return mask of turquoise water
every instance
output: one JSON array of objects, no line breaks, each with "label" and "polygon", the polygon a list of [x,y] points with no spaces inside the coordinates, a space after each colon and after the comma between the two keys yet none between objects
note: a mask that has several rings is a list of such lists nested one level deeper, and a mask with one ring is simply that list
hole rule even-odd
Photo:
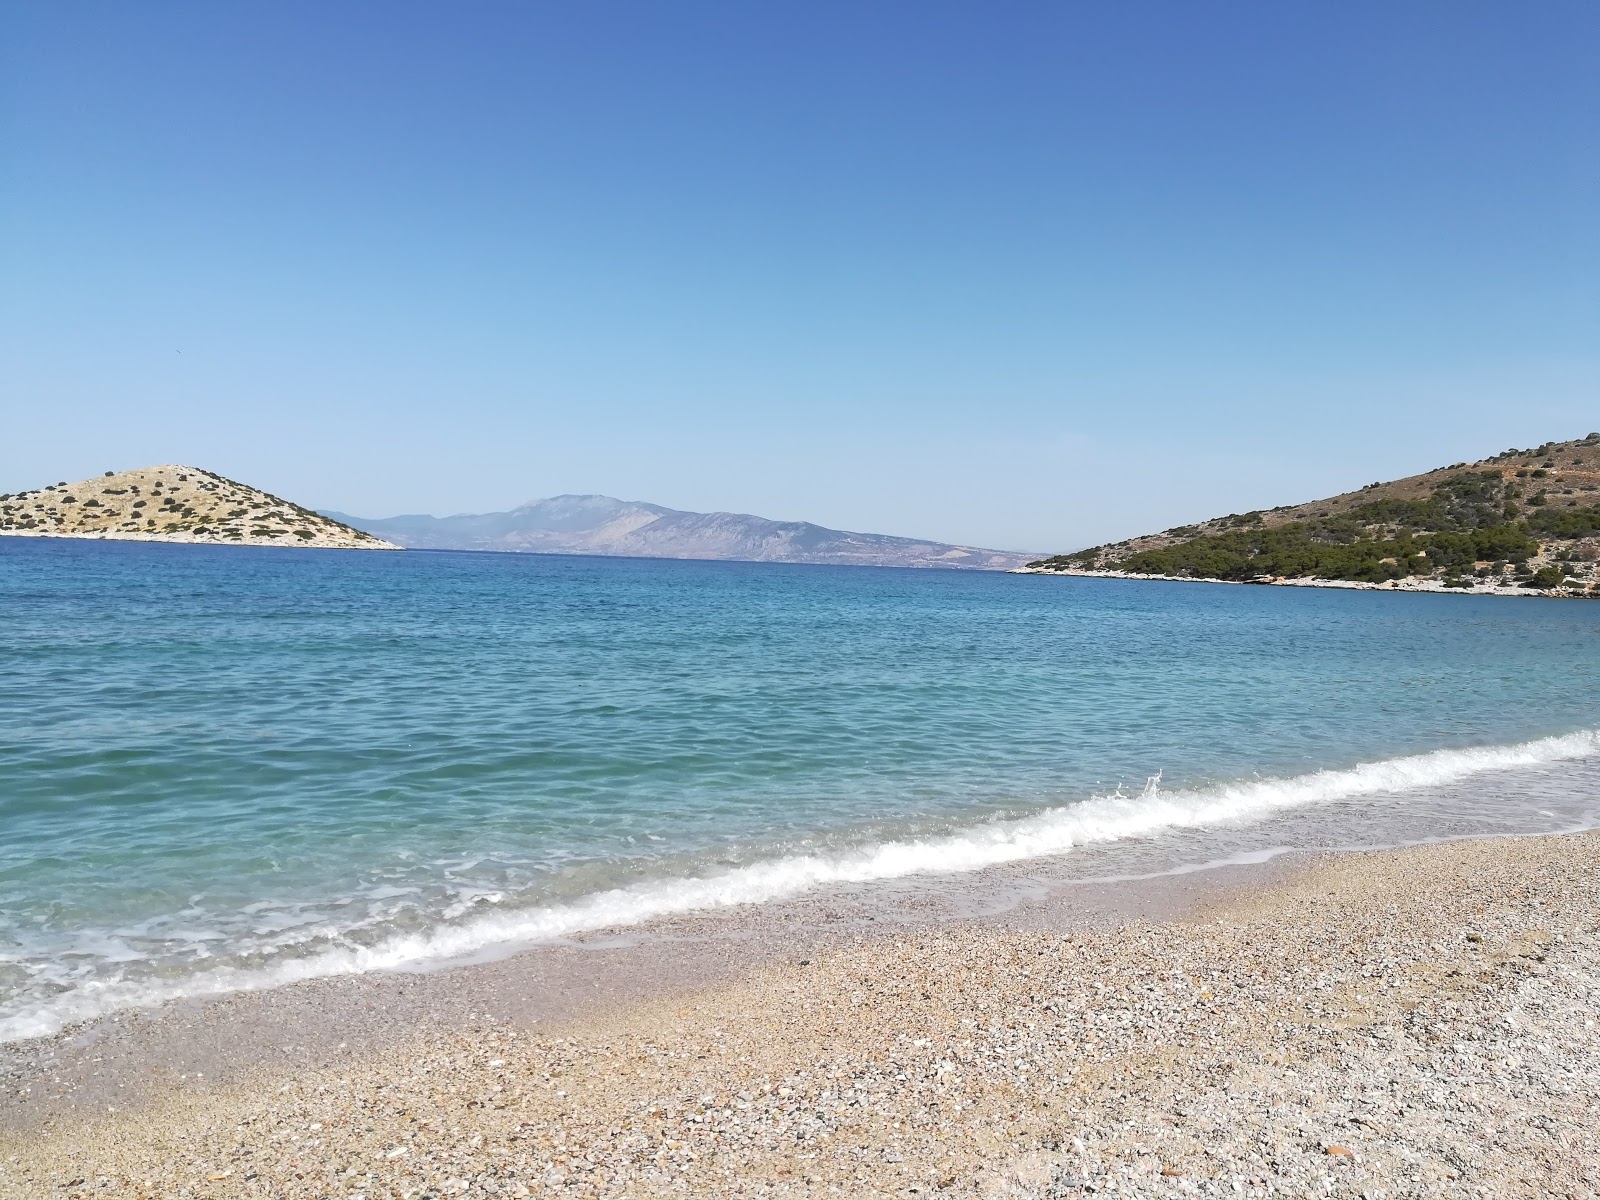
[{"label": "turquoise water", "polygon": [[793,895],[810,888],[1064,854],[1089,875],[1137,860],[1166,869],[1267,848],[1593,825],[1600,674],[1600,604],[1030,577],[953,572],[482,554],[344,552],[2,538],[0,562],[0,1039],[46,1032],[71,1019],[171,996],[392,966],[681,911]]}]

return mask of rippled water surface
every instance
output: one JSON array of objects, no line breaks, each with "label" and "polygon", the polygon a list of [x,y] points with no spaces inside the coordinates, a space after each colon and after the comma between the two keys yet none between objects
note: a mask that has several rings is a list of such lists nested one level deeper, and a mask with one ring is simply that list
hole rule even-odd
[{"label": "rippled water surface", "polygon": [[1023,577],[974,573],[532,556],[200,547],[1,538],[0,575],[0,1038],[23,1036],[126,1003],[387,965],[683,910],[786,895],[833,880],[866,880],[1068,853],[1089,873],[1159,868],[1280,845],[1364,844],[1475,832],[1528,831],[1594,824],[1600,603]]}]

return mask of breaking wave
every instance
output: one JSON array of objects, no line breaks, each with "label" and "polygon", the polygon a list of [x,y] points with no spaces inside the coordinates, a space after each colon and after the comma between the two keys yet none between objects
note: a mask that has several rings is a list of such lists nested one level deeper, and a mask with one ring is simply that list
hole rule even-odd
[{"label": "breaking wave", "polygon": [[1019,819],[987,822],[935,837],[888,841],[839,853],[792,855],[702,875],[644,880],[569,902],[515,910],[503,908],[422,932],[397,934],[369,946],[338,945],[252,967],[219,965],[168,978],[86,980],[57,995],[0,1013],[0,1043],[51,1034],[67,1025],[124,1009],[154,1005],[171,999],[264,989],[302,980],[403,968],[464,957],[496,947],[540,942],[587,931],[638,925],[655,918],[789,899],[828,884],[860,884],[924,874],[951,874],[1066,853],[1076,847],[1148,836],[1164,831],[1252,821],[1283,811],[1378,794],[1399,794],[1446,785],[1490,772],[1600,756],[1600,729],[1509,745],[1437,751],[1286,778],[1266,778],[1190,790],[1163,791],[1156,776],[1139,793],[1098,796]]}]

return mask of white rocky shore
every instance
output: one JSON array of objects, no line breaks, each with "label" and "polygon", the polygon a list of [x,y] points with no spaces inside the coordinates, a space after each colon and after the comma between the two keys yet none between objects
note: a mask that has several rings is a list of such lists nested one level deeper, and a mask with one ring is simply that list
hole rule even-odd
[{"label": "white rocky shore", "polygon": [[236,537],[199,535],[180,533],[110,532],[40,532],[0,529],[0,536],[103,541],[127,541],[178,544],[265,546],[378,550],[399,550],[404,548],[381,540],[357,541],[326,537],[288,542],[281,536],[254,536],[242,534]]},{"label": "white rocky shore", "polygon": [[1225,584],[1240,586],[1274,586],[1382,591],[1387,592],[1419,592],[1458,595],[1482,595],[1528,597],[1568,597],[1579,595],[1577,591],[1561,588],[1543,590],[1474,580],[1467,587],[1448,587],[1439,579],[1412,577],[1380,583],[1322,579],[1307,577],[1267,577],[1246,581],[1199,577],[1069,568],[1060,569],[1025,566],[1007,572],[1013,574],[1056,575],[1104,579],[1149,580],[1190,583]]},{"label": "white rocky shore", "polygon": [[[1081,1196],[1592,1197],[1600,1194],[1600,905],[1597,834],[1447,844],[1324,858],[1278,882],[1178,920],[1091,932],[958,925],[867,940],[768,967],[738,982],[549,1026],[487,1021],[469,1012],[393,1032],[390,1049],[318,1069],[264,1068],[246,1083],[179,1094],[126,1111],[63,1117],[0,1142],[0,1194],[9,1197],[406,1197],[1005,1197],[1027,1200]],[[50,1089],[44,1078],[24,1084],[21,1101]]]}]

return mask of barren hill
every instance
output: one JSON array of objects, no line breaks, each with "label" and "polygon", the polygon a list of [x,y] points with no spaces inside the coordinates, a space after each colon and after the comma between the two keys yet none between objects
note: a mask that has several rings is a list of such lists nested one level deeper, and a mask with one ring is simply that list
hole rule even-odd
[{"label": "barren hill", "polygon": [[0,535],[256,545],[287,545],[322,548],[401,549],[395,545],[270,494],[204,470],[183,465],[166,465],[116,472],[70,484],[64,481],[30,491],[0,495]]},{"label": "barren hill", "polygon": [[1030,563],[1023,570],[1046,573],[1097,573],[1260,582],[1344,581],[1351,584],[1436,587],[1496,591],[1519,587],[1574,594],[1600,586],[1600,432],[1581,439],[1507,451],[1476,462],[1455,464],[1386,483],[1374,483],[1327,499],[1227,516]]},{"label": "barren hill", "polygon": [[626,501],[599,495],[565,495],[535,501],[506,512],[439,517],[419,515],[372,519],[333,513],[327,515],[411,548],[446,549],[850,565],[928,567],[1006,570],[1026,562],[1030,555],[886,535],[841,531],[802,521],[780,521],[747,514],[690,512],[639,501]]}]

